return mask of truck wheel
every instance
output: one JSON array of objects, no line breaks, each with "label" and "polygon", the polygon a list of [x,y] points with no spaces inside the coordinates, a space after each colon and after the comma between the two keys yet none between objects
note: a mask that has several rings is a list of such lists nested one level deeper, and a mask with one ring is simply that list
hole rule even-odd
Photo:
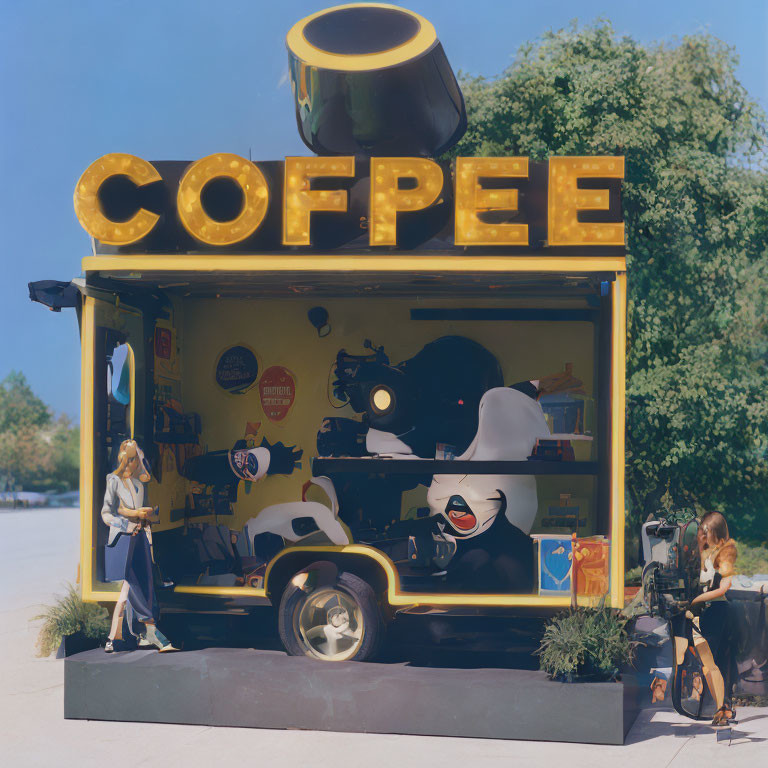
[{"label": "truck wheel", "polygon": [[311,574],[301,587],[296,586],[296,577],[288,583],[283,593],[279,609],[278,624],[281,640],[289,655],[310,657],[328,661],[365,661],[373,657],[378,649],[383,633],[383,624],[374,591],[368,583],[352,573],[342,571],[333,582],[312,585]]}]

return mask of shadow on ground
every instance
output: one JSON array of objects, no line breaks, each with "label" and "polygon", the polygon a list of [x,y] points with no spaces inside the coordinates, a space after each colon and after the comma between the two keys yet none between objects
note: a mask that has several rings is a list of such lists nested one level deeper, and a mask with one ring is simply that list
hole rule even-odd
[{"label": "shadow on ground", "polygon": [[[497,617],[429,617],[405,615],[396,619],[390,626],[377,661],[381,663],[406,664],[414,666],[439,667],[538,669],[538,658],[534,655],[540,633],[540,620],[510,620]],[[284,651],[277,632],[275,610],[264,607],[247,616],[219,615],[169,614],[162,616],[161,625],[166,635],[182,650],[196,650],[212,647],[256,648],[260,650]]]}]

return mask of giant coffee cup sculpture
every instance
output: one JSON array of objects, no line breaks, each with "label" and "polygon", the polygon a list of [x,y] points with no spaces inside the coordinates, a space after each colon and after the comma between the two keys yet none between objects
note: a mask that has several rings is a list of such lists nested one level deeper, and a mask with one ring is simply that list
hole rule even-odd
[{"label": "giant coffee cup sculpture", "polygon": [[393,6],[367,4],[330,8],[306,17],[294,25],[287,37],[291,83],[295,101],[297,125],[302,139],[311,150],[321,155],[391,156],[438,156],[456,144],[466,130],[466,113],[461,91],[433,26],[428,20],[409,10]]}]

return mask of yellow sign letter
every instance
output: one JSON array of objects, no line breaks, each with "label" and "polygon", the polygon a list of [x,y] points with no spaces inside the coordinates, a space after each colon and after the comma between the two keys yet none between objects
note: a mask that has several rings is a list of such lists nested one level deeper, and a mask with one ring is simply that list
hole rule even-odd
[{"label": "yellow sign letter", "polygon": [[579,222],[577,214],[581,210],[609,210],[609,190],[581,189],[576,185],[579,178],[624,178],[624,157],[551,157],[549,161],[548,214],[548,242],[549,246],[580,245],[624,245],[624,222],[608,223],[594,223]]},{"label": "yellow sign letter", "polygon": [[491,224],[481,220],[477,214],[500,210],[518,210],[518,189],[484,189],[480,183],[480,178],[528,178],[528,159],[519,157],[496,157],[480,158],[458,157],[456,163],[455,244],[460,246],[483,245],[528,245],[528,225],[520,223],[507,223]]},{"label": "yellow sign letter", "polygon": [[310,212],[343,212],[347,210],[348,203],[346,190],[310,190],[310,180],[319,177],[354,177],[355,157],[285,157],[285,179],[283,233],[283,244],[292,246],[311,245],[310,236]]},{"label": "yellow sign letter", "polygon": [[[268,184],[260,169],[251,162],[235,154],[221,153],[205,157],[193,163],[186,171],[180,182],[177,197],[177,209],[182,224],[189,233],[202,242],[211,245],[231,245],[242,241],[255,232],[261,224],[266,214],[269,200]],[[239,214],[231,221],[218,221],[209,216],[202,205],[201,194],[206,184],[216,178],[229,178],[236,182],[243,192],[244,204]]]},{"label": "yellow sign letter", "polygon": [[121,153],[110,153],[92,163],[81,176],[76,186],[74,196],[74,206],[77,217],[84,229],[93,237],[105,244],[120,246],[134,243],[148,234],[158,221],[159,216],[143,208],[139,209],[132,217],[125,221],[113,221],[105,216],[99,197],[99,190],[107,179],[116,176],[125,176],[139,187],[161,180],[161,176],[151,164],[138,157]]},{"label": "yellow sign letter", "polygon": [[[431,160],[420,158],[371,158],[370,177],[369,244],[375,246],[393,246],[397,244],[396,217],[398,212],[423,210],[433,204],[440,194],[443,184],[443,173],[439,165]],[[408,189],[400,189],[399,179],[415,179],[415,187]]]}]

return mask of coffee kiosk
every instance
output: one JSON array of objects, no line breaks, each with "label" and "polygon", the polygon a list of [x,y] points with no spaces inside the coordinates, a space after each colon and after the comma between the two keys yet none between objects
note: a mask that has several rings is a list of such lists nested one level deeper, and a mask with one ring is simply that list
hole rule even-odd
[{"label": "coffee kiosk", "polygon": [[32,284],[33,297],[55,308],[76,307],[82,342],[80,574],[84,600],[111,602],[120,585],[105,581],[103,552],[107,534],[99,513],[119,441],[133,436],[153,469],[148,499],[160,512],[153,529],[154,559],[172,586],[162,594],[166,611],[241,611],[275,605],[286,651],[325,660],[370,659],[379,649],[385,626],[397,613],[466,610],[548,614],[577,601],[623,607],[624,543],[624,391],[626,276],[621,200],[622,157],[451,157],[467,125],[461,92],[430,21],[399,7],[363,3],[324,10],[297,23],[286,37],[297,127],[309,151],[307,156],[261,161],[223,152],[193,161],[150,161],[118,152],[99,158],[87,168],[74,189],[75,212],[93,242],[76,281]]}]

